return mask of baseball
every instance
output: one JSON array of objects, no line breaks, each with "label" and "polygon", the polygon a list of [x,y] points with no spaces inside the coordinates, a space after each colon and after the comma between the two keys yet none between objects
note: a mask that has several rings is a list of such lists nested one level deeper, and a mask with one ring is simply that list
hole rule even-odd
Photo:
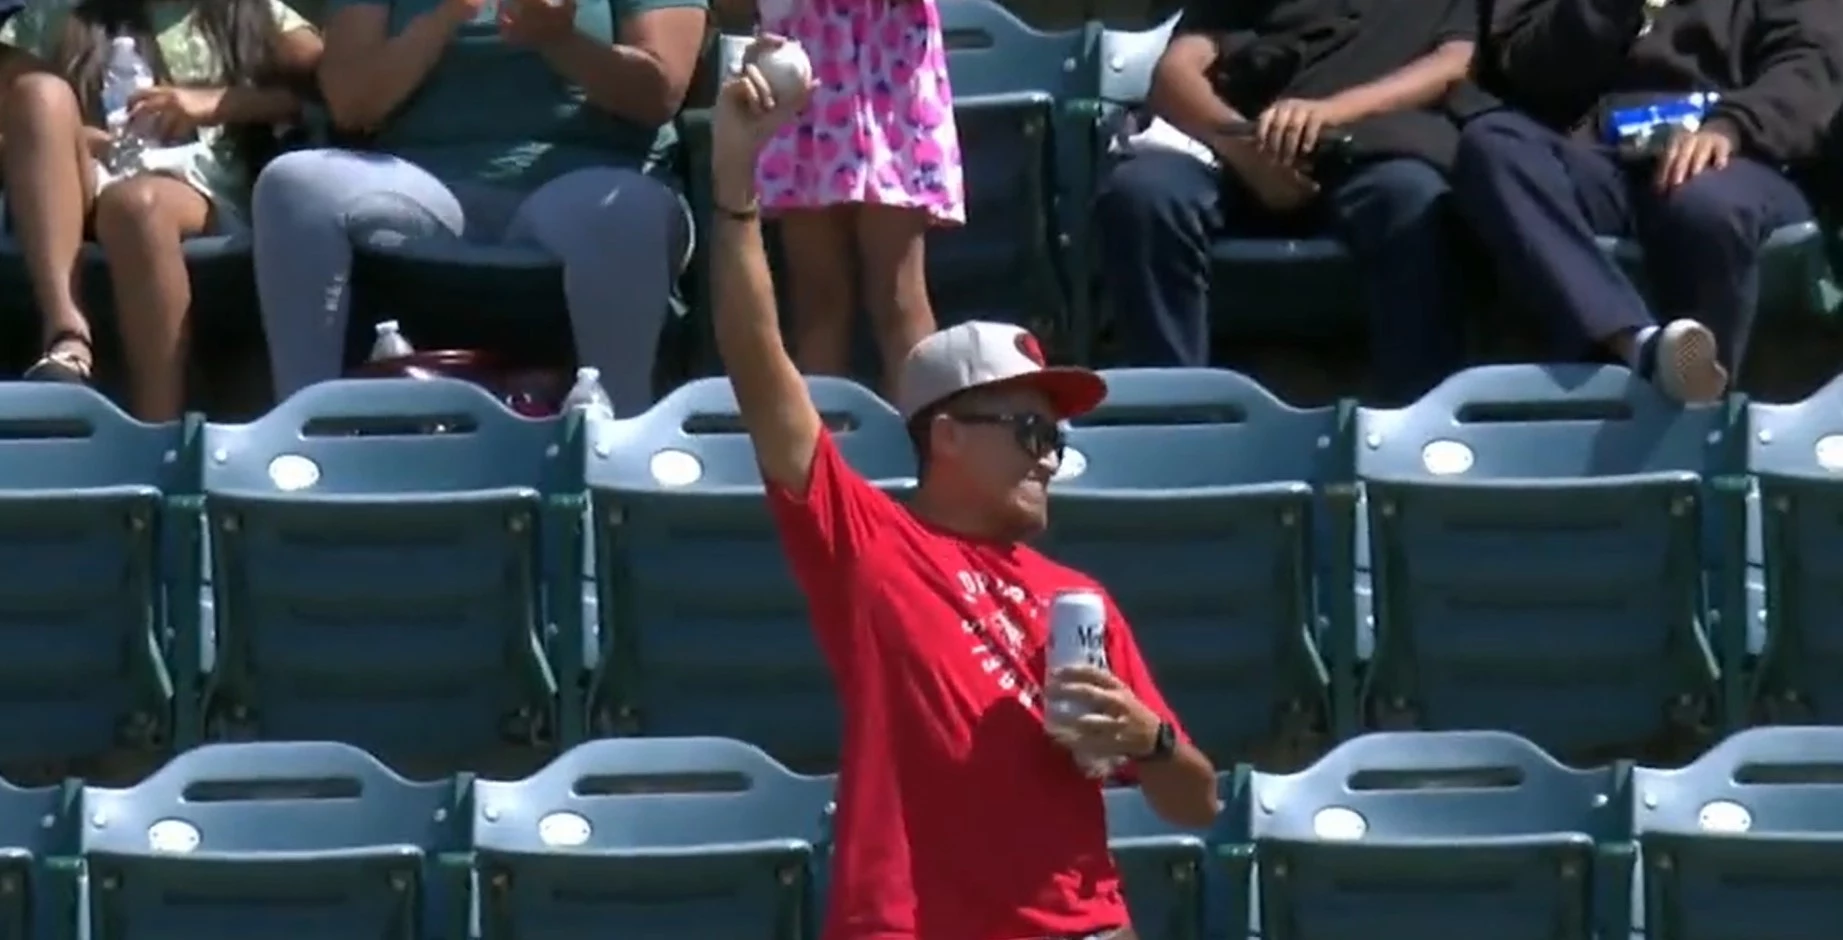
[{"label": "baseball", "polygon": [[790,40],[765,52],[754,62],[776,97],[792,97],[804,90],[812,79],[812,67],[809,59],[801,46],[796,42]]}]

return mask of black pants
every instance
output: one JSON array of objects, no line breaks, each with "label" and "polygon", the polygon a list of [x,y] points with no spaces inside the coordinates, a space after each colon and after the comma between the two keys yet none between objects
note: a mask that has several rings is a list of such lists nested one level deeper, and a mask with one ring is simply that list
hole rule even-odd
[{"label": "black pants", "polygon": [[[1757,309],[1760,248],[1776,228],[1813,219],[1813,209],[1798,188],[1777,170],[1750,159],[1735,159],[1724,169],[1705,172],[1668,194],[1657,194],[1651,183],[1654,165],[1622,162],[1611,149],[1572,140],[1515,111],[1497,111],[1472,121],[1464,132],[1453,182],[1457,205],[1494,257],[1503,296],[1517,300],[1545,321],[1559,357],[1578,358],[1602,352],[1607,338],[1661,321],[1693,317],[1716,333],[1731,375],[1743,357]],[[1634,238],[1643,246],[1657,317],[1629,279],[1595,244],[1596,234]]]},{"label": "black pants", "polygon": [[1401,401],[1416,397],[1464,364],[1462,290],[1456,271],[1448,183],[1435,167],[1417,160],[1393,160],[1367,165],[1326,191],[1310,208],[1281,216],[1263,209],[1245,190],[1223,191],[1217,172],[1187,155],[1148,151],[1117,165],[1103,184],[1096,207],[1103,277],[1130,366],[1200,366],[1209,364],[1211,289],[1229,292],[1231,310],[1235,283],[1211,283],[1210,247],[1220,237],[1301,237],[1330,233],[1348,246],[1361,275],[1379,394]]}]

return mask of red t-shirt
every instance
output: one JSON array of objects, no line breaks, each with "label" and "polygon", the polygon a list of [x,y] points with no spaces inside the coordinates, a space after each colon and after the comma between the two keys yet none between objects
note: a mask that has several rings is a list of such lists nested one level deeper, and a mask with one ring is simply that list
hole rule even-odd
[{"label": "red t-shirt", "polygon": [[[813,627],[839,687],[844,726],[826,940],[1013,940],[1105,930],[1128,922],[1118,875],[1108,850],[1101,784],[1082,775],[1067,752],[1044,733],[1041,701],[1048,604],[1058,589],[1099,587],[1092,580],[1025,547],[974,541],[930,527],[848,467],[829,434],[821,433],[805,495],[772,485],[768,494],[795,574],[809,600]],[[1111,669],[1155,712],[1171,720],[1127,626],[1109,599],[1106,639]]]}]

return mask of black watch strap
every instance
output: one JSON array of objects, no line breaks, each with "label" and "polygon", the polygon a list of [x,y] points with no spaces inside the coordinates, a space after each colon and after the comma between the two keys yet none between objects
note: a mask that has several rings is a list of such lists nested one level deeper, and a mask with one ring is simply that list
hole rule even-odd
[{"label": "black watch strap", "polygon": [[1153,745],[1150,751],[1139,759],[1141,763],[1166,761],[1174,755],[1177,745],[1176,729],[1172,723],[1162,720],[1156,732]]}]

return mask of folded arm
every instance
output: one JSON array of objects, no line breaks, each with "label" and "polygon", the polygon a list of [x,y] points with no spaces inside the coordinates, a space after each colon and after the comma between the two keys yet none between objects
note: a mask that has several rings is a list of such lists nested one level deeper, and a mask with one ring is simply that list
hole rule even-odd
[{"label": "folded arm", "polygon": [[1218,54],[1216,43],[1211,36],[1201,32],[1181,32],[1171,40],[1155,67],[1147,101],[1153,113],[1197,140],[1215,144],[1221,136],[1224,127],[1247,119],[1218,96],[1207,74]]},{"label": "folded arm", "polygon": [[452,36],[473,14],[463,3],[445,2],[411,19],[395,36],[388,34],[389,7],[386,3],[358,0],[336,8],[327,19],[325,49],[319,68],[320,86],[334,124],[347,131],[367,132],[377,129],[420,85],[439,60]]},{"label": "folded arm", "polygon": [[582,87],[588,99],[598,107],[642,125],[653,126],[669,123],[680,109],[698,63],[708,17],[703,5],[653,8],[625,18],[620,25],[619,42],[608,44],[576,31],[559,41],[542,47],[541,52],[554,69]]},{"label": "folded arm", "polygon": [[1450,40],[1442,43],[1433,51],[1374,81],[1355,86],[1333,96],[1327,101],[1342,124],[1373,116],[1425,108],[1440,102],[1453,88],[1466,79],[1471,67],[1475,46],[1472,40]]}]

